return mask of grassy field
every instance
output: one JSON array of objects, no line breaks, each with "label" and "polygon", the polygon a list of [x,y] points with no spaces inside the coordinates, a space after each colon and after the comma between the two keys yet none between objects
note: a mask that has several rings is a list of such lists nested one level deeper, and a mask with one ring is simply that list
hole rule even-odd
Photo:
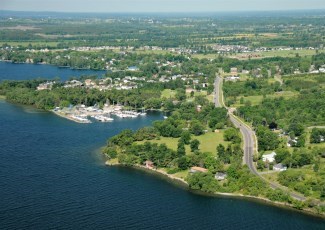
[{"label": "grassy field", "polygon": [[207,99],[211,102],[213,103],[214,101],[214,95],[212,94],[208,95],[207,94]]},{"label": "grassy field", "polygon": [[7,44],[11,46],[22,46],[26,47],[30,44],[34,46],[46,46],[55,47],[56,49],[58,42],[54,42],[38,41],[33,41],[23,42],[7,41],[1,41],[0,43],[1,47],[3,44]]},{"label": "grassy field", "polygon": [[[216,153],[216,149],[217,145],[222,144],[228,146],[226,145],[230,142],[225,142],[223,139],[223,132],[221,129],[219,133],[209,132],[203,135],[199,136],[192,136],[192,140],[195,139],[199,140],[200,142],[199,150],[202,152],[207,152]],[[161,144],[166,143],[167,147],[176,151],[177,150],[178,138],[161,137],[160,140],[152,140],[149,142],[154,143]],[[188,155],[191,151],[189,145],[186,145],[186,152]],[[145,142],[138,142],[140,144]]]},{"label": "grassy field", "polygon": [[[307,135],[306,142],[306,147],[310,148],[309,147],[313,148],[316,147],[321,148],[325,148],[325,142],[318,143],[312,144],[310,142],[310,137],[312,130],[313,129],[309,128],[306,131]],[[325,160],[324,161],[325,163]]]},{"label": "grassy field", "polygon": [[165,50],[135,50],[134,52],[138,54],[163,54],[163,55],[165,54],[172,53],[172,52]]},{"label": "grassy field", "polygon": [[203,58],[209,59],[213,59],[217,58],[219,54],[194,54],[193,53],[192,58],[204,59]]},{"label": "grassy field", "polygon": [[[243,60],[248,59],[250,55],[252,59],[254,58],[258,58],[277,57],[275,56],[284,57],[294,57],[298,54],[300,56],[311,56],[316,54],[316,52],[315,50],[304,49],[300,50],[279,50],[264,52],[255,52],[240,54],[235,55],[230,57],[235,58]],[[325,52],[324,50],[319,50],[319,52]]]},{"label": "grassy field", "polygon": [[[194,91],[194,97],[193,97],[190,96],[191,93],[190,92],[186,92],[187,97],[188,97],[187,101],[193,101],[195,96],[204,96],[208,98],[209,100],[207,93],[207,91]],[[212,99],[213,101],[213,98]]]},{"label": "grassy field", "polygon": [[[281,91],[283,92],[279,92],[272,95],[266,95],[267,98],[276,98],[283,97],[286,99],[292,98],[293,97],[297,95],[298,94],[291,91]],[[259,95],[255,96],[250,96],[244,97],[244,102],[246,101],[250,101],[251,103],[251,105],[257,105],[261,103],[263,99],[263,95]],[[238,96],[237,99],[236,103],[232,106],[237,107],[243,106],[243,104],[240,104],[240,98],[243,96]]]},{"label": "grassy field", "polygon": [[162,91],[161,98],[174,98],[176,93],[176,91],[174,90],[169,89],[165,89]]}]

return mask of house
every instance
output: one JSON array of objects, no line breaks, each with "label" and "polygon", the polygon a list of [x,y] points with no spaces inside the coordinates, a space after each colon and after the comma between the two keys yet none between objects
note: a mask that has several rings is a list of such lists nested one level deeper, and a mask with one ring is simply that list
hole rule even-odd
[{"label": "house", "polygon": [[202,106],[201,105],[197,105],[197,109],[196,107],[197,112],[201,112]]},{"label": "house", "polygon": [[262,158],[263,161],[266,162],[271,163],[275,161],[276,152],[275,154],[275,152],[271,152],[273,153],[263,155]]},{"label": "house", "polygon": [[138,71],[139,70],[137,66],[131,66],[127,68],[129,69],[127,70],[132,71]]},{"label": "house", "polygon": [[283,171],[287,170],[287,167],[280,163],[275,165],[274,164],[273,169],[275,171]]},{"label": "house", "polygon": [[51,90],[53,85],[55,82],[45,82],[47,83],[42,83],[37,86],[37,89],[38,91],[43,90]]},{"label": "house", "polygon": [[288,147],[292,147],[296,146],[297,142],[297,140],[293,139],[289,139],[288,143],[287,144]]},{"label": "house", "polygon": [[148,160],[146,160],[145,163],[145,167],[149,169],[153,169],[154,167],[154,163],[152,161]]},{"label": "house", "polygon": [[87,86],[92,86],[97,84],[90,79],[86,79],[85,82],[86,87]]},{"label": "house", "polygon": [[190,172],[191,173],[195,173],[200,172],[204,173],[208,172],[208,170],[204,168],[195,166],[193,167],[191,167]]},{"label": "house", "polygon": [[215,179],[219,181],[226,179],[227,175],[226,173],[221,172],[217,172],[215,175]]},{"label": "house", "polygon": [[226,76],[225,81],[236,81],[240,79],[238,76],[229,76],[231,77],[227,77]]},{"label": "house", "polygon": [[237,75],[238,71],[236,67],[234,67],[230,69],[231,74],[236,75]]}]

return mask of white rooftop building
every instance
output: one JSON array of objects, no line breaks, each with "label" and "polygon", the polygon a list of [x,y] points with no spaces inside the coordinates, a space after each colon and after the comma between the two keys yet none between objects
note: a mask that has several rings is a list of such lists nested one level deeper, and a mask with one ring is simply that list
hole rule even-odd
[{"label": "white rooftop building", "polygon": [[264,162],[268,162],[271,163],[275,161],[276,152],[275,154],[275,152],[271,152],[273,153],[263,155],[262,158],[262,159]]}]

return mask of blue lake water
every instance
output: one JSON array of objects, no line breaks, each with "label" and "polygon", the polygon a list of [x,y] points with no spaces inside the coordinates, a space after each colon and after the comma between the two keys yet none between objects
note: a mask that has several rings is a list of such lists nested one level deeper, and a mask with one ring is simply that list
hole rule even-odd
[{"label": "blue lake water", "polygon": [[69,80],[70,77],[78,77],[84,75],[94,75],[101,76],[107,72],[105,71],[85,70],[81,70],[66,68],[60,68],[53,66],[49,65],[33,64],[17,64],[6,62],[0,62],[0,80],[22,80],[38,78],[49,79],[53,79],[59,77],[63,81]]},{"label": "blue lake water", "polygon": [[153,120],[162,119],[162,113],[152,113],[145,117],[134,119],[117,120],[111,123],[78,124],[56,116],[52,113],[36,110],[30,107],[13,105],[0,100],[0,229],[260,229],[325,229],[325,220],[307,215],[294,211],[263,204],[263,203],[234,198],[201,196],[168,182],[167,180],[141,171],[126,168],[105,166],[103,157],[97,150],[106,143],[107,138],[126,128],[136,129],[150,124]]}]

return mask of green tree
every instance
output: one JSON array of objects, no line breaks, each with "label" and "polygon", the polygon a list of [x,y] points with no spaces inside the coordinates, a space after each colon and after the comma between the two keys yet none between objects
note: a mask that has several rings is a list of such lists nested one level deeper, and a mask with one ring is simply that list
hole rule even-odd
[{"label": "green tree", "polygon": [[204,127],[199,121],[195,120],[194,119],[191,123],[191,125],[190,129],[191,133],[195,135],[196,136],[202,135],[204,132]]},{"label": "green tree", "polygon": [[183,142],[179,142],[178,145],[177,149],[177,153],[178,157],[186,156],[185,155],[186,153],[185,146]]},{"label": "green tree", "polygon": [[190,132],[188,131],[183,131],[181,135],[181,139],[182,139],[185,145],[190,144],[191,136]]},{"label": "green tree", "polygon": [[199,150],[199,148],[200,142],[196,139],[195,139],[191,141],[190,144],[191,151],[194,152],[198,150]]}]

